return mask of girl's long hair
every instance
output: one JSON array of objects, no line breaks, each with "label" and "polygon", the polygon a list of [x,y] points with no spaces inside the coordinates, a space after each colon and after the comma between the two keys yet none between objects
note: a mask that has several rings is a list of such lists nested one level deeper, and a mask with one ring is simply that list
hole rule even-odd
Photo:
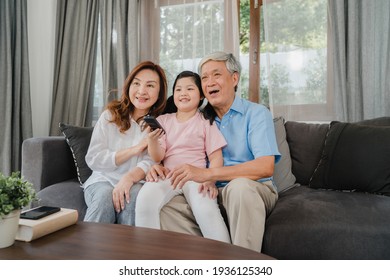
[{"label": "girl's long hair", "polygon": [[[122,91],[121,99],[112,101],[107,105],[107,109],[111,112],[112,118],[109,122],[114,123],[119,127],[120,132],[124,133],[126,131],[131,127],[131,120],[130,116],[134,113],[135,108],[130,100],[129,91],[130,86],[134,79],[137,74],[141,71],[145,69],[149,69],[157,73],[159,77],[159,85],[160,87],[158,99],[154,105],[151,108],[148,114],[156,117],[161,114],[164,110],[166,104],[167,94],[167,81],[165,73],[163,69],[158,65],[150,61],[144,61],[137,65],[130,73],[126,79]],[[138,123],[143,118],[136,120]]]}]

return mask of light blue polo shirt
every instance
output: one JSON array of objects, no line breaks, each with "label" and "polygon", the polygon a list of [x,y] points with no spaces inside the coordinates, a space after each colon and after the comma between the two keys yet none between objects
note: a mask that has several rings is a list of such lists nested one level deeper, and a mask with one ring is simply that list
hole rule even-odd
[{"label": "light blue polo shirt", "polygon": [[[230,166],[249,161],[262,156],[275,156],[275,164],[280,160],[281,155],[278,150],[272,114],[264,105],[254,103],[236,96],[234,101],[230,109],[221,119],[217,117],[215,122],[228,143],[223,149],[224,166]],[[217,186],[224,186],[227,182],[218,182]],[[273,177],[260,179],[259,181],[264,181],[272,179]]]}]

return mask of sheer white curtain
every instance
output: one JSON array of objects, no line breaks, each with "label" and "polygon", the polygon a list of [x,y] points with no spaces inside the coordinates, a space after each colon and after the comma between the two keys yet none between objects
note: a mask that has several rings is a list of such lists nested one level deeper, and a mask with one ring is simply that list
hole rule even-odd
[{"label": "sheer white curtain", "polygon": [[93,126],[109,101],[119,98],[121,93],[121,89],[128,74],[140,61],[139,52],[139,31],[138,27],[139,19],[139,0],[99,0],[99,28],[97,40],[96,75],[96,79],[94,91],[93,114],[92,124]]},{"label": "sheer white curtain", "polygon": [[225,51],[234,53],[238,58],[239,54],[239,39],[237,1],[209,0],[205,1],[197,0],[159,0],[155,1],[141,1],[143,14],[140,19],[153,18],[153,22],[149,21],[139,25],[143,27],[140,29],[141,45],[141,59],[150,59],[155,61],[159,61],[160,65],[166,70],[170,89],[174,79],[178,73],[184,70],[191,70],[197,72],[198,63],[203,56],[214,51]]},{"label": "sheer white curtain", "polygon": [[264,24],[265,42],[262,43],[260,59],[261,67],[261,86],[262,95],[269,99],[265,103],[269,105],[275,116],[283,116],[288,120],[319,121],[328,121],[334,119],[333,109],[332,92],[327,90],[327,62],[329,53],[327,43],[327,0],[263,0],[263,8]]},{"label": "sheer white curtain", "polygon": [[390,4],[389,0],[365,1],[343,0],[336,1],[320,0],[263,0],[265,43],[262,47],[261,62],[262,66],[263,90],[268,90],[270,106],[275,115],[282,115],[288,120],[322,121],[336,120],[343,121],[356,121],[390,115],[390,32]]},{"label": "sheer white curtain", "polygon": [[96,120],[107,102],[118,96],[109,94],[110,90],[120,88],[126,75],[138,62],[148,60],[158,63],[165,69],[169,82],[169,94],[174,79],[178,73],[184,70],[191,70],[197,72],[198,61],[208,53],[221,50],[234,53],[238,58],[239,54],[239,30],[237,1],[225,0],[157,0],[153,1],[147,0],[100,0],[101,15],[100,24],[102,30],[98,47],[102,46],[102,61],[97,60],[97,81],[95,88],[94,120]]}]

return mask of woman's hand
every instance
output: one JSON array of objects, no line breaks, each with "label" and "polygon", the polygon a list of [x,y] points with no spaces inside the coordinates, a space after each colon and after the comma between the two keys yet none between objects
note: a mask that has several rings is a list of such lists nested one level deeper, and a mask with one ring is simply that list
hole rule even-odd
[{"label": "woman's hand", "polygon": [[169,169],[159,164],[156,164],[152,166],[150,170],[147,174],[146,177],[146,181],[151,182],[156,182],[160,179],[164,180],[169,172]]},{"label": "woman's hand", "polygon": [[203,193],[203,196],[207,195],[212,199],[216,199],[218,195],[218,190],[214,183],[209,181],[207,182],[200,184],[198,189],[199,193]]},{"label": "woman's hand", "polygon": [[148,142],[147,137],[144,137],[137,145],[121,150],[116,152],[115,159],[115,164],[118,166],[122,165],[124,163],[130,159],[131,157],[140,155],[146,149],[148,145]]},{"label": "woman's hand", "polygon": [[144,170],[139,167],[135,167],[135,168],[129,171],[124,175],[122,177],[116,185],[112,193],[112,197],[115,210],[119,213],[121,211],[125,209],[125,205],[129,203],[130,203],[130,190],[134,183],[139,182],[139,181],[144,179],[145,178],[145,174]]},{"label": "woman's hand", "polygon": [[135,154],[135,155],[139,155],[140,154],[146,149],[148,145],[148,140],[146,136],[144,139],[142,139],[138,145],[134,146]]},{"label": "woman's hand", "polygon": [[130,202],[130,190],[134,183],[131,179],[131,178],[132,177],[127,174],[122,177],[118,183],[114,188],[112,193],[112,197],[115,210],[118,213],[125,209],[125,204]]}]

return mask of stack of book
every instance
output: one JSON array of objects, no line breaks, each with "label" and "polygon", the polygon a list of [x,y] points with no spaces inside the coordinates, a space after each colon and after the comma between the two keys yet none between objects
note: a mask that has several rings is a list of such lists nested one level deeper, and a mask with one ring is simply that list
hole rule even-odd
[{"label": "stack of book", "polygon": [[29,242],[36,239],[59,230],[74,224],[78,221],[78,214],[77,210],[64,208],[62,207],[60,211],[37,220],[23,219],[21,218],[19,221],[19,226],[18,231],[16,236],[16,240]]}]

